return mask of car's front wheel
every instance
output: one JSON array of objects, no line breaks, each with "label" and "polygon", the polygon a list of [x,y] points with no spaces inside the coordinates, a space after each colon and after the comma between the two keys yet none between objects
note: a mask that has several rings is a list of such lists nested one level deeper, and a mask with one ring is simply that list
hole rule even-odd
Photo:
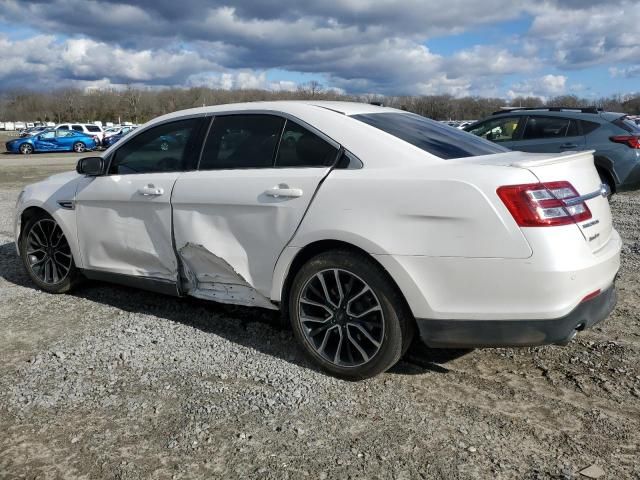
[{"label": "car's front wheel", "polygon": [[73,150],[77,153],[81,153],[85,151],[86,150],[86,146],[84,143],[80,142],[76,142],[73,146]]},{"label": "car's front wheel", "polygon": [[43,212],[30,217],[25,223],[20,239],[20,251],[22,260],[26,270],[31,279],[41,289],[51,293],[64,293],[68,291],[80,280],[81,276],[74,262],[69,244],[61,228],[53,218]]},{"label": "car's front wheel", "polygon": [[294,334],[308,356],[325,370],[339,377],[354,380],[369,378],[387,370],[397,362],[412,339],[413,334],[412,321],[397,290],[381,267],[364,255],[346,250],[322,253],[308,261],[295,276],[289,298],[289,314]]},{"label": "car's front wheel", "polygon": [[31,144],[27,143],[24,143],[20,145],[19,150],[21,154],[26,154],[24,155],[30,154],[33,152],[33,148]]}]

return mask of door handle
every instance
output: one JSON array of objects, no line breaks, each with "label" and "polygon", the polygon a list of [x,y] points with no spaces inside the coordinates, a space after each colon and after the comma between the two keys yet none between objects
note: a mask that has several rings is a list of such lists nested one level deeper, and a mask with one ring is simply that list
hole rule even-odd
[{"label": "door handle", "polygon": [[566,143],[561,145],[560,144],[560,149],[574,149],[578,148],[578,145],[574,143]]},{"label": "door handle", "polygon": [[291,188],[286,184],[280,184],[263,192],[268,196],[276,198],[282,197],[285,198],[297,198],[303,196],[303,190],[298,188]]},{"label": "door handle", "polygon": [[153,184],[148,184],[147,186],[143,187],[138,190],[138,193],[144,196],[159,196],[164,194],[164,190],[160,187],[156,188]]}]

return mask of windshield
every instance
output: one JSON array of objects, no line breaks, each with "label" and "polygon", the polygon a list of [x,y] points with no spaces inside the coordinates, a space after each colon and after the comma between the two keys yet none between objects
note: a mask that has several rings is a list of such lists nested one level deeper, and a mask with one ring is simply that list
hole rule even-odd
[{"label": "windshield", "polygon": [[384,131],[442,159],[450,159],[501,153],[508,151],[508,149],[461,130],[454,128],[433,120],[411,113],[391,113],[359,114],[351,117]]}]

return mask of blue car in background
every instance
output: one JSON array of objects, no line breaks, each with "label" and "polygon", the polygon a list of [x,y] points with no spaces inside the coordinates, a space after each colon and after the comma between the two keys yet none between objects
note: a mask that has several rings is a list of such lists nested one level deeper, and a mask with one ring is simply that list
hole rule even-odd
[{"label": "blue car in background", "polygon": [[89,150],[94,150],[97,146],[95,141],[92,137],[80,132],[69,130],[58,130],[48,129],[35,135],[16,139],[10,141],[5,144],[7,152],[12,153],[30,154],[36,152],[72,151],[79,153]]}]

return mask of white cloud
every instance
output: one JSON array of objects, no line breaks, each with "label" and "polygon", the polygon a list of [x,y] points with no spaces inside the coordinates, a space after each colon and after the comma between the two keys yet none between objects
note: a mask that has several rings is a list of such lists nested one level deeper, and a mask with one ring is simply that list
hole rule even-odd
[{"label": "white cloud", "polygon": [[535,96],[546,98],[565,94],[567,89],[567,77],[563,75],[556,75],[548,74],[541,77],[531,79],[512,85],[507,94],[508,98]]},{"label": "white cloud", "polygon": [[[268,70],[276,69],[315,74],[327,79],[327,87],[355,93],[367,92],[389,94],[449,93],[458,96],[471,94],[514,95],[522,92],[555,95],[557,91],[571,90],[566,74],[541,76],[541,72],[575,69],[596,65],[623,65],[609,70],[612,76],[626,78],[635,76],[640,60],[637,26],[640,22],[640,10],[634,0],[610,0],[605,4],[591,0],[547,0],[543,2],[491,0],[480,2],[469,0],[406,0],[400,4],[395,0],[310,0],[285,7],[277,0],[237,0],[233,1],[187,0],[176,1],[144,0],[129,3],[119,0],[0,0],[0,19],[13,24],[18,17],[23,25],[44,33],[31,39],[12,41],[0,38],[0,88],[20,85],[30,78],[48,86],[58,83],[88,85],[205,85],[223,88],[268,88],[276,90],[296,89],[295,82],[268,82]],[[471,45],[451,54],[438,54],[427,47],[431,38],[472,31],[478,27],[531,17],[531,30],[490,40],[496,44]],[[530,79],[505,89],[504,77],[526,74]],[[78,22],[78,12],[92,20]],[[67,40],[56,40],[62,32]]]}]

